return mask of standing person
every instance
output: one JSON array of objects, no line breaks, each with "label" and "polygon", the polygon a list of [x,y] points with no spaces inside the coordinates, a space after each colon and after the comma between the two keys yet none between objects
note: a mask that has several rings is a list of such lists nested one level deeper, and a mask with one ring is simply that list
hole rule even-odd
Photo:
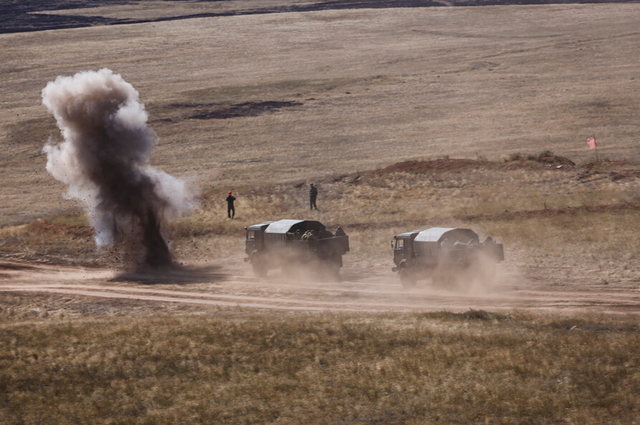
[{"label": "standing person", "polygon": [[229,191],[226,200],[228,204],[228,216],[231,220],[232,219],[234,218],[235,214],[234,202],[236,198],[233,196],[231,191]]},{"label": "standing person", "polygon": [[316,209],[317,210],[316,200],[318,192],[317,188],[314,185],[314,183],[310,183],[309,198],[310,196],[310,210]]}]

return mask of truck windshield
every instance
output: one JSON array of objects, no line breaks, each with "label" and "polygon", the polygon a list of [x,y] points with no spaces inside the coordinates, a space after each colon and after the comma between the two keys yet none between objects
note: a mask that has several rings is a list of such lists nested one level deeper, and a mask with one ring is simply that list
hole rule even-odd
[{"label": "truck windshield", "polygon": [[396,239],[395,248],[397,250],[403,250],[404,248],[404,239]]},{"label": "truck windshield", "polygon": [[254,231],[249,230],[248,232],[247,230],[247,241],[251,241],[256,239],[256,232]]}]

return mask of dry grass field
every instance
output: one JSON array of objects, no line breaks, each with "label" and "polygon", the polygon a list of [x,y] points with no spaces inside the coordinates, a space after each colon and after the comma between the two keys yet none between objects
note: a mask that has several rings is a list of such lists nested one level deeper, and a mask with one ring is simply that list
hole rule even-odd
[{"label": "dry grass field", "polygon": [[[148,423],[283,424],[307,422],[317,424],[360,423],[411,424],[440,423],[504,423],[637,423],[639,378],[637,353],[640,343],[637,319],[591,315],[578,318],[489,314],[485,312],[357,315],[299,313],[275,315],[250,314],[234,311],[189,313],[164,311],[142,318],[134,312],[139,306],[124,306],[117,317],[90,302],[79,305],[57,298],[35,298],[40,304],[66,304],[71,317],[39,317],[23,307],[35,300],[12,296],[4,300],[0,318],[3,337],[0,341],[0,416],[6,424]],[[90,314],[78,308],[94,308]]]},{"label": "dry grass field", "polygon": [[[0,424],[132,423],[637,423],[640,261],[640,152],[636,111],[640,109],[640,3],[609,4],[313,10],[313,1],[212,2],[141,1],[37,12],[53,22],[91,22],[86,26],[0,34],[0,296]],[[180,269],[170,274],[123,273],[121,251],[96,248],[86,214],[77,202],[63,198],[66,188],[46,172],[43,145],[62,136],[42,103],[41,90],[58,76],[111,68],[138,90],[158,138],[151,165],[186,180],[196,196],[197,208],[165,229]],[[431,287],[427,281],[404,291],[391,268],[390,240],[396,233],[432,226],[468,227],[504,242],[506,259],[492,285],[457,291]],[[244,259],[244,226],[282,218],[316,218],[332,229],[339,225],[349,234],[351,246],[338,283],[272,272],[267,279],[255,279]],[[230,189],[238,197],[236,220],[227,220],[224,199]],[[318,211],[308,212],[308,182],[319,186]],[[594,134],[598,141],[599,162],[585,141]],[[561,157],[545,161],[545,150]]]}]

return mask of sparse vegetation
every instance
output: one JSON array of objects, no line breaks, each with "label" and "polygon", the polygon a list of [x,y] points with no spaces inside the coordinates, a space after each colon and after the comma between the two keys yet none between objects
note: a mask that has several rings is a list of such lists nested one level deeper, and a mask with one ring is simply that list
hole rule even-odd
[{"label": "sparse vegetation", "polygon": [[552,152],[548,150],[545,150],[537,154],[525,154],[517,152],[502,157],[503,162],[517,162],[529,161],[538,162],[546,164],[550,164],[570,166],[574,166],[576,164],[569,159],[561,156],[556,155]]},{"label": "sparse vegetation", "polygon": [[[565,169],[543,163],[533,168],[522,162],[516,169],[508,163],[467,160],[439,160],[396,164],[382,169],[319,179],[321,221],[331,228],[341,225],[351,235],[351,251],[345,261],[365,267],[389,261],[388,242],[394,234],[414,228],[442,225],[469,227],[499,237],[506,245],[508,258],[528,264],[546,264],[552,269],[556,266],[571,266],[573,279],[585,278],[578,270],[597,270],[598,279],[632,279],[640,264],[637,254],[640,246],[635,236],[640,210],[637,188],[638,170],[626,163],[603,172],[579,166]],[[295,182],[238,187],[237,220],[227,220],[224,200],[211,190],[202,192],[197,212],[171,225],[170,237],[178,258],[201,260],[243,253],[244,226],[270,219],[305,217],[308,212],[306,182]],[[0,229],[4,242],[0,249],[5,257],[71,264],[96,265],[114,264],[110,251],[96,252],[90,228],[82,212],[72,211],[25,225]],[[535,157],[548,157],[549,153],[542,152]]]},{"label": "sparse vegetation", "polygon": [[[27,15],[30,5],[12,25],[96,24],[85,28],[0,35],[2,107],[0,111],[0,260],[15,260],[0,267],[0,283],[12,286],[16,268],[36,268],[36,262],[57,265],[35,270],[24,280],[64,286],[70,269],[87,292],[105,291],[102,297],[0,292],[0,424],[327,423],[502,423],[635,423],[640,415],[639,328],[637,323],[640,219],[638,122],[630,118],[640,110],[638,4],[570,4],[508,7],[367,9],[288,13],[286,7],[311,5],[312,1],[234,0],[222,2],[132,2],[77,9]],[[58,76],[108,67],[134,85],[149,113],[149,124],[159,137],[151,165],[186,179],[200,196],[198,210],[166,227],[177,260],[208,262],[214,273],[180,281],[106,275],[87,281],[83,265],[98,273],[120,262],[117,251],[97,251],[86,216],[46,171],[42,147],[60,132],[42,104],[41,89]],[[537,292],[552,298],[550,312],[521,312],[473,304],[481,299],[428,291],[424,286],[404,294],[392,275],[389,239],[396,233],[431,226],[466,226],[504,241],[510,282],[494,299]],[[339,224],[349,233],[351,252],[344,258],[351,280],[329,284],[285,281],[265,284],[228,275],[228,263],[242,262],[244,227],[267,219],[318,218],[332,229]],[[286,312],[202,304],[106,298],[151,288],[164,297],[220,296],[228,305],[245,296],[303,308],[333,303],[372,309],[378,303],[433,298],[430,305],[461,296],[455,311],[397,313],[328,313]],[[632,315],[576,312],[593,306],[570,297],[573,290],[597,298],[605,285],[610,290],[596,308]],[[227,220],[223,195],[230,189],[238,196],[236,221]],[[320,186],[319,212],[308,212],[307,182]],[[596,132],[601,155],[595,162],[585,139]],[[124,19],[141,20],[135,25],[100,26]],[[383,270],[381,281],[368,287],[368,277]],[[231,16],[172,19],[221,12]],[[253,14],[253,7],[281,13]],[[568,313],[559,313],[556,304],[566,303]],[[37,7],[63,7],[53,1]]]},{"label": "sparse vegetation", "polygon": [[289,423],[304,420],[314,423],[481,423],[632,423],[638,415],[640,329],[635,318],[583,315],[561,317],[495,314],[488,312],[359,315],[319,314],[272,315],[223,310],[218,314],[195,314],[117,317],[92,314],[83,318],[37,317],[24,324],[19,302],[33,306],[26,298],[15,296],[4,300],[0,316],[0,411],[5,424],[148,423]]}]

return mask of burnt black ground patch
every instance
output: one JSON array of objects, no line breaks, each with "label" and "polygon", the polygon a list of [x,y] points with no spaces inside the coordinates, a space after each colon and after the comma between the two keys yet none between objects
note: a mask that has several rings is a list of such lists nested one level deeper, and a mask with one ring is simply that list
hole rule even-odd
[{"label": "burnt black ground patch", "polygon": [[[46,11],[53,11],[119,5],[134,5],[141,2],[133,0],[1,0],[0,5],[0,33],[13,33],[84,27],[99,25],[115,25],[166,21],[196,18],[295,12],[306,12],[326,10],[404,8],[459,6],[522,5],[560,4],[579,3],[627,3],[635,1],[617,0],[450,0],[446,2],[435,0],[333,0],[300,5],[286,5],[255,9],[233,10],[217,13],[204,13],[149,19],[120,19],[71,15],[47,14]],[[202,3],[226,1],[224,0],[198,0]],[[167,2],[181,0],[163,0]]]},{"label": "burnt black ground patch", "polygon": [[[247,102],[224,107],[217,107],[216,109],[213,104],[207,106],[214,108],[209,110],[201,110],[197,113],[193,114],[188,118],[205,120],[212,119],[226,119],[240,117],[253,117],[269,113],[275,112],[281,108],[301,106],[303,103],[292,101],[268,101],[264,102]],[[193,105],[196,107],[201,107],[206,105]],[[171,105],[175,107],[180,105]],[[188,107],[191,105],[182,105]]]},{"label": "burnt black ground patch", "polygon": [[47,11],[56,11],[72,9],[89,8],[107,5],[127,4],[136,2],[120,1],[116,0],[110,1],[96,1],[88,0],[80,1],[58,0],[3,0],[0,4],[0,33],[10,33],[40,31],[52,29],[77,28],[98,25],[111,25],[123,23],[119,20],[106,18],[51,14],[46,14]]}]

